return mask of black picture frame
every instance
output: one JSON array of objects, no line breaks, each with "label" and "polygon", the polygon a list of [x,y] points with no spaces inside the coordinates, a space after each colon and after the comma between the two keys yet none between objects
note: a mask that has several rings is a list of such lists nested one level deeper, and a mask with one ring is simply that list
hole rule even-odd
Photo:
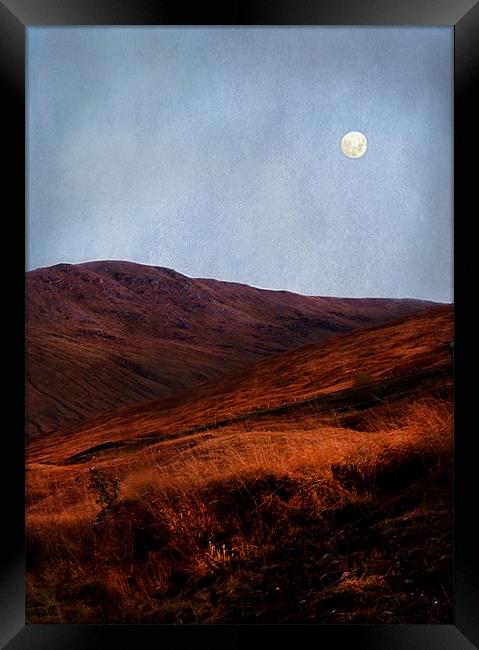
[{"label": "black picture frame", "polygon": [[[468,154],[479,110],[473,94],[479,69],[479,4],[472,0],[338,0],[321,1],[295,0],[226,3],[214,11],[202,4],[190,11],[180,3],[160,0],[0,0],[0,76],[4,89],[4,139],[7,143],[8,161],[3,178],[3,204],[12,206],[4,213],[10,232],[3,242],[11,256],[8,266],[8,281],[2,282],[8,308],[1,321],[4,346],[14,351],[12,366],[4,371],[8,373],[6,404],[13,421],[3,433],[2,440],[4,478],[2,521],[5,525],[2,537],[0,604],[0,645],[11,650],[25,649],[98,648],[119,643],[139,648],[155,646],[190,647],[192,643],[234,648],[252,641],[304,645],[308,642],[326,648],[345,643],[346,647],[388,650],[468,650],[479,646],[479,590],[477,540],[474,535],[476,455],[473,451],[475,374],[471,352],[474,348],[472,319],[468,318],[468,308],[475,296],[467,291],[468,279],[473,277],[475,240],[472,236],[477,162]],[[455,327],[455,471],[454,500],[455,504],[454,561],[455,582],[454,625],[380,625],[242,626],[25,625],[24,471],[25,467],[24,422],[24,369],[25,347],[24,332],[25,210],[25,40],[27,27],[41,25],[135,25],[139,24],[268,25],[454,25],[455,39],[454,155]]]}]

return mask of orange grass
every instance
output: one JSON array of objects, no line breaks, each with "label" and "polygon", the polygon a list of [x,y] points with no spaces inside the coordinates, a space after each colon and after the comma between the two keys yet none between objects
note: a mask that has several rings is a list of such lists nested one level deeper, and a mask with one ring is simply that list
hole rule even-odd
[{"label": "orange grass", "polygon": [[[305,414],[296,418],[246,421],[209,432],[170,441],[76,465],[28,464],[27,474],[28,621],[34,623],[162,622],[166,623],[275,622],[450,622],[452,408],[449,400],[427,397],[383,405],[359,413],[355,429],[345,425],[341,414]],[[92,464],[107,476],[117,477],[121,492],[102,519],[90,477]]]}]

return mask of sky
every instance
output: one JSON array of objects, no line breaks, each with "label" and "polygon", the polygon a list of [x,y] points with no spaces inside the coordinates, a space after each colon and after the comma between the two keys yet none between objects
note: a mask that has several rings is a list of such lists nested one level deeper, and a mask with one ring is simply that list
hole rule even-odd
[{"label": "sky", "polygon": [[[240,282],[259,287],[323,296],[424,298],[452,302],[452,175],[453,29],[448,27],[266,27],[229,27],[75,28],[28,28],[26,269],[112,258],[171,268],[190,276]],[[364,157],[348,158],[340,150],[341,137],[349,131],[363,131],[369,143]]]}]

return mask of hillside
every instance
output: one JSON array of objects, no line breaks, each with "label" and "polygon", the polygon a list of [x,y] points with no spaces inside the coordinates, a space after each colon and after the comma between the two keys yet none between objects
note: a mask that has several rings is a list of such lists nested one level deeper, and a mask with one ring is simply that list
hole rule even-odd
[{"label": "hillside", "polygon": [[[44,462],[64,462],[82,453],[86,461],[91,455],[116,454],[123,448],[127,450],[138,442],[150,443],[186,433],[194,433],[196,428],[214,428],[223,421],[237,420],[250,414],[254,416],[289,405],[301,407],[301,402],[319,399],[353,388],[352,398],[357,400],[353,386],[356,375],[366,373],[375,381],[390,381],[397,377],[407,385],[416,383],[416,375],[441,373],[446,369],[450,374],[451,356],[450,343],[453,337],[453,310],[451,306],[433,308],[419,315],[406,318],[398,322],[334,337],[320,344],[312,344],[281,353],[215,380],[211,380],[199,387],[179,392],[176,396],[137,404],[91,419],[86,423],[55,432],[47,437],[41,436],[29,445],[29,458]],[[401,385],[392,384],[394,393],[402,391]]]},{"label": "hillside", "polygon": [[124,262],[104,261],[74,265],[62,264],[29,272],[26,281],[27,305],[27,433],[29,437],[81,422],[103,412],[157,397],[165,397],[276,353],[310,343],[321,342],[334,335],[383,323],[430,307],[432,303],[414,300],[350,299],[311,297],[280,291],[267,291],[239,284],[202,279],[191,279],[172,270]]}]

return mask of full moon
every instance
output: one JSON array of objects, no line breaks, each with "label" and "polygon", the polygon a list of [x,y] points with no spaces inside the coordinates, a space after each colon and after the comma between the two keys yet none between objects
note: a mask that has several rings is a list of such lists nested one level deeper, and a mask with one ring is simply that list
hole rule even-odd
[{"label": "full moon", "polygon": [[355,131],[351,131],[344,135],[341,141],[341,150],[347,157],[354,158],[360,158],[365,154],[367,147],[367,139],[363,133]]}]

